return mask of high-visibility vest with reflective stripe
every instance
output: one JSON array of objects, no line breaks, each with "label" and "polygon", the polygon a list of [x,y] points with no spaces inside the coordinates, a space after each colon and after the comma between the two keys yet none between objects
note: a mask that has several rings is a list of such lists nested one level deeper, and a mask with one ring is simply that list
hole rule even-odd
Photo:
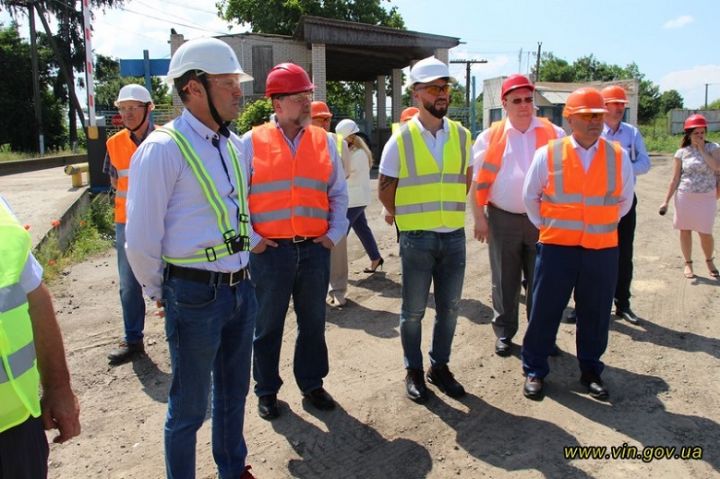
[{"label": "high-visibility vest with reflective stripe", "polygon": [[622,148],[615,142],[598,139],[598,148],[586,173],[569,137],[559,140],[551,140],[547,146],[548,183],[543,189],[540,205],[541,222],[539,239],[540,243],[570,246],[580,246],[590,249],[600,249],[614,247],[618,245],[617,228],[619,220],[619,205],[622,188]]},{"label": "high-visibility vest with reflective stripe", "polygon": [[275,124],[267,123],[252,129],[253,159],[253,175],[251,181],[249,200],[252,221],[254,230],[265,238],[291,238],[295,236],[317,237],[326,234],[328,230],[329,204],[328,193],[330,176],[333,168],[329,150],[327,132],[321,128],[310,125],[306,128],[301,139],[294,157],[280,130]]},{"label": "high-visibility vest with reflective stripe", "polygon": [[20,283],[22,272],[30,253],[31,241],[29,234],[17,221],[0,200],[0,433],[20,424],[31,415],[35,417],[40,416],[39,387],[39,375],[36,364],[36,358],[31,321],[28,307],[27,296]]},{"label": "high-visibility vest with reflective stripe", "polygon": [[339,155],[342,156],[343,150],[343,136],[337,133],[334,133],[334,134],[336,138],[336,147]]},{"label": "high-visibility vest with reflective stripe", "polygon": [[115,223],[126,223],[126,201],[128,186],[128,182],[130,163],[130,159],[137,149],[137,145],[132,140],[130,131],[125,128],[110,137],[106,143],[108,153],[112,164],[116,169],[118,174],[115,198]]},{"label": "high-visibility vest with reflective stripe", "polygon": [[163,256],[163,260],[169,263],[181,265],[203,262],[212,262],[239,252],[233,252],[229,241],[238,236],[245,239],[242,250],[249,251],[249,230],[248,226],[249,218],[246,205],[245,184],[244,175],[234,146],[231,141],[227,141],[226,145],[233,171],[238,197],[239,216],[238,221],[238,232],[233,228],[233,219],[203,162],[186,137],[169,125],[165,125],[155,131],[171,136],[184,158],[190,167],[216,217],[219,232],[217,245],[199,250],[189,257],[178,258]]},{"label": "high-visibility vest with reflective stripe", "polygon": [[414,121],[410,121],[403,125],[396,135],[400,164],[400,170],[395,198],[395,218],[400,231],[429,230],[441,228],[463,228],[465,223],[466,185],[466,176],[470,152],[471,139],[469,131],[456,121],[448,120],[449,128],[448,137],[443,149],[442,172],[423,139],[419,128]]},{"label": "high-visibility vest with reflective stripe", "polygon": [[[475,180],[477,186],[475,200],[479,206],[487,206],[490,190],[501,167],[507,143],[507,136],[505,128],[507,119],[504,119],[491,125],[490,137],[483,162],[476,175]],[[557,138],[557,134],[551,122],[544,118],[538,118],[541,124],[541,128],[535,128],[535,145],[536,149],[546,145],[549,140]]]}]

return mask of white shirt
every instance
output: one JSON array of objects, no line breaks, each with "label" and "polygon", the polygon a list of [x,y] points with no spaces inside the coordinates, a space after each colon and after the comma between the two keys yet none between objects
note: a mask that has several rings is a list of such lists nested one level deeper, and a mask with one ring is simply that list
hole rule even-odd
[{"label": "white shirt", "polygon": [[[534,116],[528,128],[524,133],[514,127],[509,119],[505,122],[504,129],[507,139],[500,169],[490,189],[488,198],[496,207],[509,212],[519,214],[527,213],[522,197],[523,186],[526,175],[532,161],[536,148],[536,128],[543,128],[543,124]],[[490,140],[492,128],[488,128],[479,135],[473,146],[473,178],[475,178],[485,159]],[[555,131],[558,138],[564,137],[565,133],[563,129],[553,125]]]},{"label": "white shirt", "polygon": [[350,150],[349,173],[347,180],[348,197],[349,199],[348,207],[354,207],[367,206],[370,202],[371,197],[370,180],[370,172],[369,159],[366,152],[361,148]]},{"label": "white shirt", "polygon": [[[443,118],[442,128],[437,131],[434,135],[422,125],[417,115],[408,121],[414,122],[419,129],[423,140],[431,153],[437,164],[439,169],[442,170],[444,147],[449,135],[449,126],[447,118]],[[379,173],[385,176],[395,178],[399,178],[400,170],[400,162],[397,141],[397,136],[393,135],[385,145],[381,157],[379,168]]]},{"label": "white shirt", "polygon": [[[523,198],[529,220],[539,229],[541,224],[540,207],[540,201],[543,189],[548,184],[547,145],[537,149],[525,180],[523,191]],[[632,207],[634,192],[634,176],[631,162],[626,151],[622,149],[622,164],[621,177],[623,182],[619,204],[619,217],[624,216]],[[587,172],[598,149],[597,140],[588,150],[578,144],[572,135],[570,141],[582,164],[584,171]]]}]

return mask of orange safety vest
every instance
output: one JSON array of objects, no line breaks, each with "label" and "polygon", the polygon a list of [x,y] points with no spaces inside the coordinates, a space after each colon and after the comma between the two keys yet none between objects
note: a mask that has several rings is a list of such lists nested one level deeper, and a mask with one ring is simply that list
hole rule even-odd
[{"label": "orange safety vest", "polygon": [[581,162],[569,138],[548,141],[547,152],[548,182],[543,189],[540,204],[541,225],[539,239],[539,243],[569,246],[579,246],[590,249],[599,249],[616,247],[618,243],[617,226],[620,218],[619,211],[620,195],[623,187],[622,174],[622,149],[618,142],[610,142],[602,138],[598,139],[598,149],[586,173]]},{"label": "orange safety vest", "polygon": [[106,143],[108,153],[112,164],[116,169],[118,174],[116,194],[115,195],[115,223],[126,223],[126,201],[128,186],[130,162],[131,157],[137,149],[137,145],[132,140],[130,131],[126,128],[120,131],[109,138]]},{"label": "orange safety vest", "polygon": [[[507,119],[504,119],[491,125],[490,137],[484,160],[476,175],[475,181],[477,185],[475,198],[478,206],[487,206],[490,190],[502,165],[502,162],[506,147],[507,137],[505,129]],[[541,128],[535,128],[535,147],[537,149],[547,144],[549,140],[557,138],[557,134],[553,125],[550,121],[544,118],[538,118],[541,124]]]},{"label": "orange safety vest", "polygon": [[253,171],[250,187],[249,206],[253,229],[262,236],[268,238],[292,238],[296,236],[318,237],[326,234],[329,228],[329,201],[328,196],[329,182],[333,167],[328,146],[328,138],[325,130],[311,125],[306,128],[301,139],[294,157],[279,128],[274,123],[267,123],[252,129],[252,141],[254,154],[252,167]]}]

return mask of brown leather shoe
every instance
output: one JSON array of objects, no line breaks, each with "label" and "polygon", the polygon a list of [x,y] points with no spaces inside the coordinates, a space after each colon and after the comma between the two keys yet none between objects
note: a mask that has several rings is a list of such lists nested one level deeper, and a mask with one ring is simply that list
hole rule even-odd
[{"label": "brown leather shoe", "polygon": [[530,399],[535,400],[542,400],[544,394],[543,391],[544,382],[543,379],[533,376],[527,376],[524,385],[523,390],[524,396]]},{"label": "brown leather shoe", "polygon": [[117,348],[110,352],[107,357],[111,366],[119,365],[132,360],[144,354],[144,346],[142,342],[136,343],[129,343],[122,341]]},{"label": "brown leather shoe", "polygon": [[412,369],[407,369],[407,372],[405,380],[406,392],[407,396],[413,401],[419,403],[425,402],[428,398],[428,394],[422,370]]},{"label": "brown leather shoe", "polygon": [[463,386],[459,382],[455,380],[447,365],[438,366],[432,367],[428,370],[427,377],[428,382],[434,385],[443,392],[452,398],[458,398],[466,394]]}]

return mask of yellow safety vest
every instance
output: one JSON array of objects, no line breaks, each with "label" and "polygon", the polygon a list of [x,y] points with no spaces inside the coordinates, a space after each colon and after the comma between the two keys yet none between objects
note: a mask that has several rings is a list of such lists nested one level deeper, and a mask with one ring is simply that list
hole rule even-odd
[{"label": "yellow safety vest", "polygon": [[400,170],[395,199],[395,218],[400,231],[429,230],[440,228],[463,228],[465,223],[466,187],[466,174],[470,157],[471,139],[470,132],[458,122],[448,120],[449,129],[448,138],[444,146],[441,171],[424,141],[419,128],[415,122],[409,120],[396,134],[400,165]]},{"label": "yellow safety vest", "polygon": [[0,433],[20,424],[27,420],[29,416],[39,417],[41,413],[39,395],[39,374],[36,364],[36,356],[28,304],[27,296],[20,283],[21,276],[31,248],[31,238],[0,200],[0,279]]}]

